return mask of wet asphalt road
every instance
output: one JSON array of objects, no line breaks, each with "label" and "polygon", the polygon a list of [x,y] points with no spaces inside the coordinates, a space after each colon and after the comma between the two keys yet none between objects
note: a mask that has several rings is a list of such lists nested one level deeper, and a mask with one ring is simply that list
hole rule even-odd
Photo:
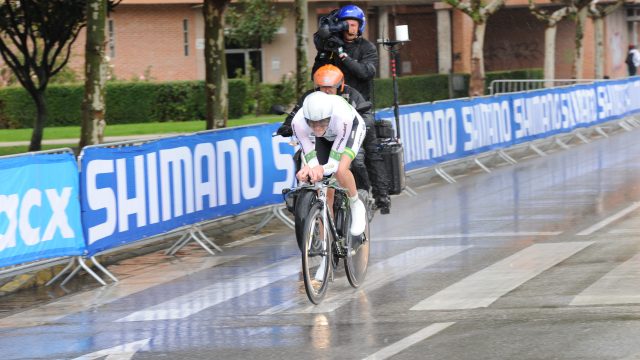
[{"label": "wet asphalt road", "polygon": [[394,197],[391,216],[375,216],[372,229],[371,261],[366,281],[360,290],[351,289],[341,268],[321,306],[311,306],[302,289],[298,252],[292,232],[274,234],[227,246],[221,255],[209,256],[199,249],[174,261],[130,268],[119,284],[73,294],[0,318],[0,352],[2,359],[360,359],[640,359],[640,181],[640,129],[511,165],[457,179],[458,183],[414,187],[418,195]]}]

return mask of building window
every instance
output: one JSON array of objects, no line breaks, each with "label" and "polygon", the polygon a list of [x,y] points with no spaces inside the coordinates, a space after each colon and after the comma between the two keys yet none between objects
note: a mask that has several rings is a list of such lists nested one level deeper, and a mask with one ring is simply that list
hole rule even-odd
[{"label": "building window", "polygon": [[112,19],[108,20],[108,37],[109,55],[112,60],[115,56],[115,49],[114,28],[114,23]]},{"label": "building window", "polygon": [[188,20],[184,18],[183,23],[183,32],[184,52],[184,56],[188,56],[189,54],[189,37]]}]

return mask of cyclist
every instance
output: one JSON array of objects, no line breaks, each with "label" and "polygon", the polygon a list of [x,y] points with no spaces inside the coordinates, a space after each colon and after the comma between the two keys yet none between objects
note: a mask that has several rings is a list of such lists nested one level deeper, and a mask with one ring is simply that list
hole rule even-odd
[{"label": "cyclist", "polygon": [[[391,204],[388,192],[390,185],[389,177],[382,156],[379,152],[378,143],[371,110],[360,113],[366,125],[366,135],[362,145],[365,150],[364,160],[358,155],[354,162],[354,174],[358,180],[357,184],[368,191],[371,186],[376,208],[380,210],[382,214],[388,214]],[[306,96],[314,91],[319,90],[328,94],[339,95],[345,98],[354,108],[366,101],[363,96],[354,88],[344,83],[344,75],[339,68],[330,64],[319,67],[313,76],[315,90],[310,90],[303,94],[293,111],[297,111]],[[280,136],[292,136],[291,123],[292,117],[288,116],[277,132]]]},{"label": "cyclist", "polygon": [[[302,149],[306,163],[296,175],[299,181],[309,181],[313,183],[321,180],[323,176],[334,173],[339,184],[348,190],[352,220],[350,232],[353,236],[359,236],[364,232],[366,224],[366,211],[364,205],[358,196],[354,177],[349,168],[363,141],[366,131],[364,121],[358,112],[342,97],[318,91],[310,94],[303,100],[302,111],[297,112],[292,121],[293,134],[298,140]],[[315,136],[315,145],[311,140],[311,135]],[[332,196],[328,198],[331,210]]]}]

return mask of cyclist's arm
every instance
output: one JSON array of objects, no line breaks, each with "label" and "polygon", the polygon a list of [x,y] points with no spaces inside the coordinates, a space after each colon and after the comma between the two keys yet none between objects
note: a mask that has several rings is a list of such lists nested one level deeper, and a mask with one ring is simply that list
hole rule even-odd
[{"label": "cyclist's arm", "polygon": [[358,152],[364,138],[366,132],[366,128],[362,118],[354,109],[353,111],[349,105],[349,111],[342,112],[336,116],[336,125],[338,130],[338,134],[334,142],[330,156],[330,160],[333,159],[337,170],[337,164],[340,162],[342,155],[346,155],[349,159],[353,160]]},{"label": "cyclist's arm", "polygon": [[[317,177],[311,169],[318,168],[322,169],[317,158],[315,147],[315,144],[310,139],[311,129],[306,122],[303,115],[303,111],[298,111],[292,121],[293,134],[300,144],[302,151],[302,155],[306,163],[298,173],[297,176],[300,181],[306,181],[309,176],[312,180]],[[315,170],[315,172],[319,172],[321,170]]]}]

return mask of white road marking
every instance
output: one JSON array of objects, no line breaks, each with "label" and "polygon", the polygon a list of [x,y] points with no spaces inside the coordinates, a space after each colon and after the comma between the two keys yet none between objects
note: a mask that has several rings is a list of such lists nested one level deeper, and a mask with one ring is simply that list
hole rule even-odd
[{"label": "white road marking", "polygon": [[638,285],[640,282],[640,253],[615,268],[583,291],[573,299],[570,305],[594,305],[627,304],[635,304],[640,303],[640,289]]},{"label": "white road marking", "polygon": [[515,232],[495,233],[470,233],[466,234],[462,233],[452,234],[423,235],[390,237],[384,237],[376,238],[375,241],[393,241],[416,240],[444,239],[459,238],[493,237],[517,237],[540,236],[556,236],[561,234],[563,232]]},{"label": "white road marking", "polygon": [[260,315],[268,315],[282,312],[293,313],[319,313],[332,312],[350,301],[359,297],[362,292],[372,291],[421,269],[432,265],[446,258],[450,257],[471,247],[472,246],[432,246],[430,247],[418,247],[407,251],[380,262],[371,264],[368,270],[365,281],[360,290],[355,291],[351,288],[337,292],[332,292],[330,287],[328,296],[318,305],[310,305],[306,297],[294,299],[264,311]]},{"label": "white road marking", "polygon": [[607,232],[608,234],[617,235],[630,235],[639,236],[640,234],[640,229],[638,228],[631,228],[627,229],[613,229]]},{"label": "white road marking", "polygon": [[253,235],[246,238],[229,243],[224,246],[225,247],[230,248],[246,244],[266,237],[272,235],[272,233],[265,233],[263,234]]},{"label": "white road marking", "polygon": [[115,284],[76,294],[66,296],[59,300],[45,305],[0,319],[0,328],[10,328],[34,326],[57,321],[66,316],[101,306],[150,288],[205,269],[242,258],[244,256],[215,256],[217,257],[187,258],[176,263],[166,263],[155,266],[141,268],[139,274],[123,279]]},{"label": "white road marking", "polygon": [[182,319],[197,313],[208,308],[250,292],[301,272],[300,258],[294,257],[268,266],[264,268],[236,278],[217,282],[204,288],[172,299],[140,311],[135,312],[123,318],[115,320],[119,322]]},{"label": "white road marking", "polygon": [[452,285],[415,305],[411,310],[446,310],[479,308],[488,306],[502,296],[572,255],[592,244],[594,242],[571,242],[567,243],[551,243],[535,244],[476,273]]},{"label": "white road marking", "polygon": [[590,235],[595,232],[603,228],[613,222],[621,218],[635,210],[640,207],[640,202],[635,202],[635,203],[613,215],[608,217],[584,230],[576,234],[580,236]]},{"label": "white road marking", "polygon": [[93,360],[102,358],[106,356],[106,360],[128,360],[132,358],[138,351],[144,347],[149,343],[150,339],[146,339],[138,341],[129,343],[102,350],[88,354],[72,359],[73,360]]},{"label": "white road marking", "polygon": [[424,328],[413,334],[393,344],[388,346],[365,358],[364,360],[383,360],[395,355],[404,350],[436,334],[454,324],[454,322],[449,322],[445,323],[436,323]]}]

